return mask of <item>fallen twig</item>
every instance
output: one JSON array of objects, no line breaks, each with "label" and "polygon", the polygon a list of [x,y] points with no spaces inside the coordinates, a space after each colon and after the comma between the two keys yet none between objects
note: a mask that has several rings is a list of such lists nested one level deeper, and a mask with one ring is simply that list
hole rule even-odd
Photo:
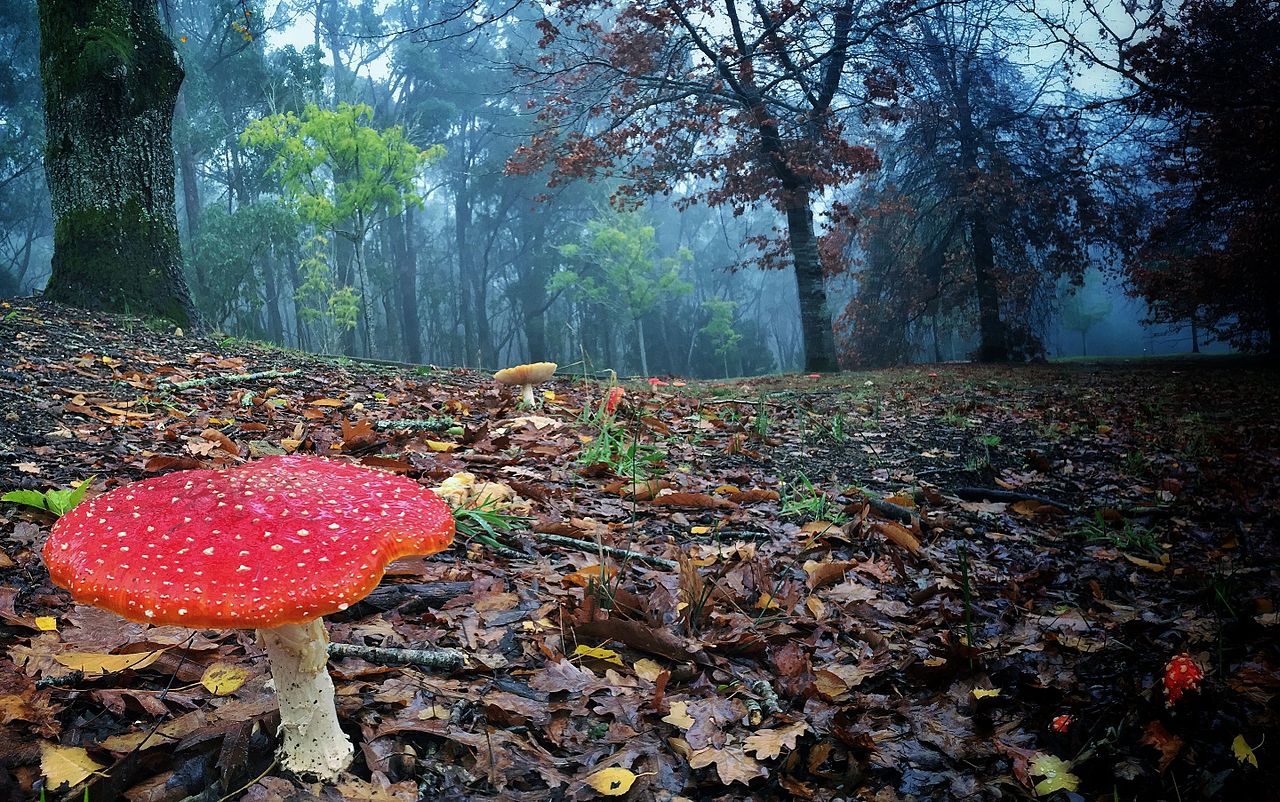
[{"label": "fallen twig", "polygon": [[452,599],[471,592],[472,583],[463,581],[443,582],[391,584],[378,587],[361,601],[383,610],[406,604],[412,604],[421,608],[439,608]]},{"label": "fallen twig", "polygon": [[1031,501],[1055,507],[1065,512],[1071,510],[1068,506],[1060,502],[1038,495],[1008,490],[971,487],[962,487],[954,490],[954,495],[962,499],[970,501],[991,501],[1006,502]]},{"label": "fallen twig", "polygon": [[858,492],[863,496],[872,509],[881,514],[906,524],[914,523],[917,513],[909,508],[881,499],[870,491],[862,488],[857,488]]},{"label": "fallen twig", "polygon": [[417,431],[444,431],[457,425],[457,421],[453,418],[448,416],[441,416],[412,420],[381,420],[374,423],[374,428],[380,431],[392,430]]},{"label": "fallen twig", "polygon": [[350,644],[330,643],[328,649],[329,655],[335,657],[356,657],[372,663],[387,664],[405,663],[441,671],[453,671],[462,668],[466,661],[466,654],[456,649],[436,649],[426,650],[360,646]]},{"label": "fallen twig", "polygon": [[198,379],[192,379],[179,382],[162,382],[157,385],[157,390],[176,391],[221,384],[237,383],[266,378],[276,378],[297,375],[300,370],[267,370],[251,373],[214,376]]},{"label": "fallen twig", "polygon": [[545,542],[589,553],[602,553],[622,559],[632,559],[646,564],[671,570],[675,570],[679,565],[673,561],[637,552],[604,545],[598,543],[547,533],[533,533],[536,538]]}]

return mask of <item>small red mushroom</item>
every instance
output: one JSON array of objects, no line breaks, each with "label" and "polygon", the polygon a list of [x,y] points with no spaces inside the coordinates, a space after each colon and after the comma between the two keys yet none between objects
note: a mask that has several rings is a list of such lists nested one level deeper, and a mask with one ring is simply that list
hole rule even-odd
[{"label": "small red mushroom", "polygon": [[1167,704],[1171,707],[1178,702],[1186,691],[1195,691],[1199,689],[1199,685],[1204,676],[1203,670],[1199,666],[1189,655],[1184,653],[1173,657],[1166,666],[1163,681],[1164,686],[1168,700]]},{"label": "small red mushroom", "polygon": [[651,377],[647,379],[647,383],[652,387],[668,386],[668,382],[664,381],[659,378],[655,377]]},{"label": "small red mushroom", "polygon": [[404,477],[318,457],[269,456],[232,469],[181,471],[123,486],[78,505],[55,524],[43,552],[53,582],[69,590],[76,601],[106,609],[133,621],[200,628],[255,628],[265,646],[281,712],[281,767],[331,781],[352,761],[353,746],[339,725],[334,704],[334,686],[326,669],[328,640],[321,617],[354,605],[378,585],[388,563],[402,556],[432,554],[450,546],[455,527],[448,506],[429,490]]},{"label": "small red mushroom", "polygon": [[1073,722],[1073,717],[1068,714],[1061,714],[1052,719],[1050,726],[1052,730],[1058,733],[1067,733]]},{"label": "small red mushroom", "polygon": [[625,389],[620,386],[615,386],[610,388],[606,397],[604,408],[605,412],[611,415],[615,413],[618,406],[625,393]]}]

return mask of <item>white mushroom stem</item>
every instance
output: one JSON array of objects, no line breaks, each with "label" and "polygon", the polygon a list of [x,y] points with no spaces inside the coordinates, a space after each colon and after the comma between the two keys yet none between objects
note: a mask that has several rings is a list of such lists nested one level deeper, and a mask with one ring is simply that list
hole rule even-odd
[{"label": "white mushroom stem", "polygon": [[534,384],[524,384],[522,391],[522,402],[527,407],[533,407],[535,402],[534,393]]},{"label": "white mushroom stem", "polygon": [[318,776],[322,781],[331,782],[352,763],[354,753],[352,743],[340,727],[336,712],[334,684],[327,670],[328,638],[322,619],[316,619],[310,623],[257,630],[266,649],[280,709],[282,742],[279,757],[281,767],[292,772]]}]

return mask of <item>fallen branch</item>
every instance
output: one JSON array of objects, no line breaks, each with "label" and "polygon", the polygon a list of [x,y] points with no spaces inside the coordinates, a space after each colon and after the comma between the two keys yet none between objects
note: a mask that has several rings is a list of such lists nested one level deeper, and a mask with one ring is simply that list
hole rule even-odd
[{"label": "fallen branch", "polygon": [[408,664],[441,671],[456,671],[466,664],[466,656],[463,652],[453,649],[437,649],[425,650],[361,646],[349,644],[329,643],[328,652],[331,657],[355,657],[372,663],[383,664]]},{"label": "fallen branch", "polygon": [[463,581],[451,582],[411,583],[386,585],[380,586],[363,599],[362,603],[369,604],[380,610],[385,610],[411,603],[419,608],[439,608],[452,599],[471,592],[472,583]]},{"label": "fallen branch", "polygon": [[1051,506],[1066,512],[1071,511],[1068,506],[1060,502],[1038,495],[1008,490],[971,487],[961,487],[953,491],[955,496],[968,501],[987,501],[1008,502],[1031,501]]},{"label": "fallen branch", "polygon": [[374,423],[374,428],[380,431],[390,430],[395,431],[445,431],[457,425],[456,420],[448,416],[439,416],[413,420],[381,420]]},{"label": "fallen branch", "polygon": [[195,388],[223,384],[246,382],[266,378],[276,378],[297,375],[300,371],[295,369],[282,371],[278,370],[270,370],[241,374],[234,374],[215,376],[199,379],[192,379],[179,382],[162,382],[157,385],[157,390],[168,391],[178,391]]},{"label": "fallen branch", "polygon": [[674,561],[637,552],[604,545],[598,543],[547,533],[534,533],[534,537],[545,542],[593,554],[603,553],[621,559],[632,559],[652,566],[664,568],[670,570],[677,570],[678,564]]},{"label": "fallen branch", "polygon": [[872,509],[883,515],[906,524],[913,524],[916,518],[917,513],[909,508],[887,501],[862,488],[857,488],[858,492],[863,496]]}]

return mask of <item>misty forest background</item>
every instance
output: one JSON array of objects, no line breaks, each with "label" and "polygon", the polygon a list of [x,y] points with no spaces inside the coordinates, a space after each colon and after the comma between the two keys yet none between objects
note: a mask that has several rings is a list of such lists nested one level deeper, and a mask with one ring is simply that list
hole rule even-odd
[{"label": "misty forest background", "polygon": [[[491,368],[542,358],[628,373],[724,377],[804,368],[861,367],[919,361],[1173,352],[1208,346],[1274,352],[1280,331],[1280,285],[1275,275],[1278,20],[1275,3],[1191,1],[1154,8],[965,0],[950,2],[515,2],[164,0],[156,14],[186,73],[173,111],[174,187],[183,271],[199,316],[210,329],[303,349],[404,361]],[[55,228],[46,176],[46,119],[37,0],[0,1],[0,297],[37,294],[55,272]],[[133,45],[96,22],[76,29],[76,70],[125,63]]]}]

